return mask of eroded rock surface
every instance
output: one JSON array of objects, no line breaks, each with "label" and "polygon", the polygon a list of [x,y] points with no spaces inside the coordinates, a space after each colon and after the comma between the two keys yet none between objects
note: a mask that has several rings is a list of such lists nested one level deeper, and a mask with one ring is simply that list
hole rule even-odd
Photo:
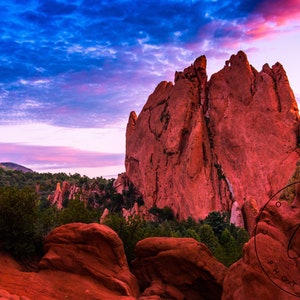
[{"label": "eroded rock surface", "polygon": [[129,270],[123,248],[123,243],[115,232],[107,226],[98,224],[89,224],[73,223],[56,228],[46,237],[45,244],[45,255],[40,262],[40,270],[38,273],[34,272],[23,272],[21,266],[16,263],[9,255],[1,252],[0,259],[0,295],[6,299],[39,299],[43,300],[58,299],[72,299],[76,300],[87,299],[108,299],[112,300],[119,299],[137,299],[139,292],[137,281],[133,274]]},{"label": "eroded rock surface", "polygon": [[265,299],[285,300],[300,299],[300,185],[298,189],[294,202],[290,204],[286,201],[282,201],[275,198],[267,202],[259,214],[257,226],[255,228],[254,235],[243,248],[243,257],[236,263],[230,267],[224,281],[224,290],[222,300]]},{"label": "eroded rock surface", "polygon": [[0,252],[0,298],[7,300],[55,300],[63,300],[67,299],[78,300],[86,299],[93,300],[105,299],[106,300],[114,300],[118,299],[123,300],[135,300],[136,298],[132,296],[125,296],[116,291],[106,287],[98,281],[90,277],[63,271],[53,270],[42,270],[38,273],[25,271],[22,268],[12,257],[5,253]]},{"label": "eroded rock surface", "polygon": [[132,264],[132,271],[138,279],[143,292],[140,299],[160,299],[159,297],[170,299],[176,299],[180,300],[185,299],[193,300],[210,299],[221,299],[223,281],[227,268],[215,259],[211,253],[205,245],[191,238],[172,238],[162,237],[160,238],[147,238],[137,243],[135,250],[136,258]]},{"label": "eroded rock surface", "polygon": [[3,299],[38,300],[58,300],[67,299],[80,300],[84,299],[95,300],[103,299],[110,300],[121,299],[132,300],[137,299],[139,292],[137,280],[129,270],[123,248],[123,243],[115,232],[107,226],[98,224],[92,224],[72,223],[55,229],[46,237],[45,244],[45,249],[46,253],[40,262],[40,268],[39,272],[25,272],[19,264],[11,257],[8,254],[0,252],[0,294]]},{"label": "eroded rock surface", "polygon": [[40,262],[40,268],[45,269],[67,271],[72,273],[90,276],[103,284],[107,288],[116,291],[125,296],[138,296],[138,287],[136,279],[130,272],[125,255],[122,241],[114,231],[105,225],[95,224],[70,223],[55,229],[46,237],[44,247],[46,253]]},{"label": "eroded rock surface", "polygon": [[210,211],[230,210],[234,200],[242,207],[245,199],[254,198],[260,207],[269,197],[286,183],[293,173],[298,159],[297,142],[299,119],[297,104],[283,67],[278,63],[271,67],[264,65],[261,72],[256,71],[248,62],[246,54],[240,51],[236,55],[232,55],[222,70],[212,76],[208,83],[206,72],[206,59],[203,55],[182,72],[176,72],[174,84],[170,82],[161,82],[149,98],[138,117],[134,111],[130,114],[126,135],[126,174],[143,195],[144,202],[148,209],[154,206],[161,208],[168,205],[181,220],[190,216],[197,220],[206,217]]}]

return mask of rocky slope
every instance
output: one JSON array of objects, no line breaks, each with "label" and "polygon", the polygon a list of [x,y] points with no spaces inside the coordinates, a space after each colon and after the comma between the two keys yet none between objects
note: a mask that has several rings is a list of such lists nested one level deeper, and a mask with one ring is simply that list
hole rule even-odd
[{"label": "rocky slope", "polygon": [[271,67],[265,64],[259,73],[249,64],[246,54],[240,51],[229,59],[222,70],[215,74],[207,82],[206,67],[206,59],[203,55],[182,72],[176,72],[174,84],[170,82],[161,82],[150,97],[139,115],[131,111],[127,127],[126,138],[126,174],[143,196],[145,204],[148,208],[169,206],[181,220],[190,216],[195,219],[204,218],[211,211],[230,210],[233,202],[237,202],[239,209],[243,206],[245,200],[255,199],[259,208],[266,202],[271,195],[286,184],[292,175],[299,157],[298,147],[299,125],[299,111],[283,67],[278,63]]}]

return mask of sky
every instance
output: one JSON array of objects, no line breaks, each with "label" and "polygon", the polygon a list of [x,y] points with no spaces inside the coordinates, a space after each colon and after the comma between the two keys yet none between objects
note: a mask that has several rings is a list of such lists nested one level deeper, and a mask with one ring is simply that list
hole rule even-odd
[{"label": "sky", "polygon": [[297,100],[300,101],[300,0],[263,0],[259,1],[199,0],[184,1],[178,0],[137,1],[131,0],[106,1],[94,0],[14,0],[0,1],[0,162],[15,162],[41,173],[47,172],[72,174],[77,173],[91,177],[115,178],[117,174],[125,171],[125,132],[129,114],[133,110],[139,113],[150,95],[161,81],[174,81],[175,71],[180,71],[189,66],[201,55],[205,55],[208,61],[207,68],[208,76],[222,69],[226,60],[241,49],[247,54],[249,62],[259,71],[266,62],[271,66],[279,61],[284,67]]}]

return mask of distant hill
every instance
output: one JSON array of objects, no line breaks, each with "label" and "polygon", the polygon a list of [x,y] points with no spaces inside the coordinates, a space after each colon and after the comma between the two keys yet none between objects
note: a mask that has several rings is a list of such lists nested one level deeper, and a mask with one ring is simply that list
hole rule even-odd
[{"label": "distant hill", "polygon": [[16,170],[24,172],[24,173],[28,172],[32,172],[34,171],[30,169],[21,165],[15,163],[9,162],[1,162],[0,164],[0,168],[7,170]]}]

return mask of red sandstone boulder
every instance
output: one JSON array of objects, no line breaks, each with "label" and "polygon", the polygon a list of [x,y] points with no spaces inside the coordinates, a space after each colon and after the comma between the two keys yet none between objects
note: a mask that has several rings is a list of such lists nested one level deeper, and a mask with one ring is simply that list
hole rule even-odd
[{"label": "red sandstone boulder", "polygon": [[191,238],[179,238],[155,237],[153,238],[147,238],[137,243],[135,250],[136,257],[132,264],[132,271],[138,279],[143,293],[141,299],[158,299],[162,298],[183,300],[184,299],[194,300],[207,299],[221,299],[223,281],[227,268],[215,259],[211,253],[205,245]]},{"label": "red sandstone boulder", "polygon": [[161,82],[150,96],[138,117],[134,111],[130,114],[126,135],[126,174],[143,196],[145,206],[149,209],[154,206],[161,208],[168,205],[181,220],[190,216],[197,220],[206,217],[210,211],[230,210],[235,200],[241,208],[245,199],[254,198],[260,207],[273,193],[286,184],[293,173],[299,156],[297,149],[297,140],[299,121],[299,115],[297,104],[283,67],[277,62],[272,68],[265,64],[261,72],[256,71],[248,62],[246,54],[241,51],[231,57],[222,70],[212,76],[208,83],[206,73],[206,59],[203,55],[182,72],[176,72],[174,84],[170,82]]},{"label": "red sandstone boulder", "polygon": [[224,281],[224,288],[222,300],[234,300],[263,299],[286,300],[299,299],[300,295],[300,193],[299,186],[297,195],[293,203],[290,206],[287,201],[281,201],[278,199],[273,199],[266,203],[258,216],[258,222],[254,231],[254,235],[244,247],[243,252],[243,258],[230,267]]},{"label": "red sandstone boulder", "polygon": [[116,291],[107,288],[98,281],[90,277],[57,270],[42,270],[37,273],[25,271],[22,268],[11,256],[4,252],[0,252],[0,299],[23,300],[67,300],[65,299],[80,300],[84,299],[93,300],[97,300],[101,299],[110,300],[135,300],[136,298],[132,296],[125,296]]},{"label": "red sandstone boulder", "polygon": [[40,262],[40,268],[44,269],[59,270],[92,277],[103,284],[107,288],[116,291],[125,296],[138,296],[138,287],[136,279],[131,273],[128,267],[123,247],[123,243],[115,232],[107,226],[94,223],[94,224],[71,223],[54,229],[45,239],[44,249],[46,253]]}]

